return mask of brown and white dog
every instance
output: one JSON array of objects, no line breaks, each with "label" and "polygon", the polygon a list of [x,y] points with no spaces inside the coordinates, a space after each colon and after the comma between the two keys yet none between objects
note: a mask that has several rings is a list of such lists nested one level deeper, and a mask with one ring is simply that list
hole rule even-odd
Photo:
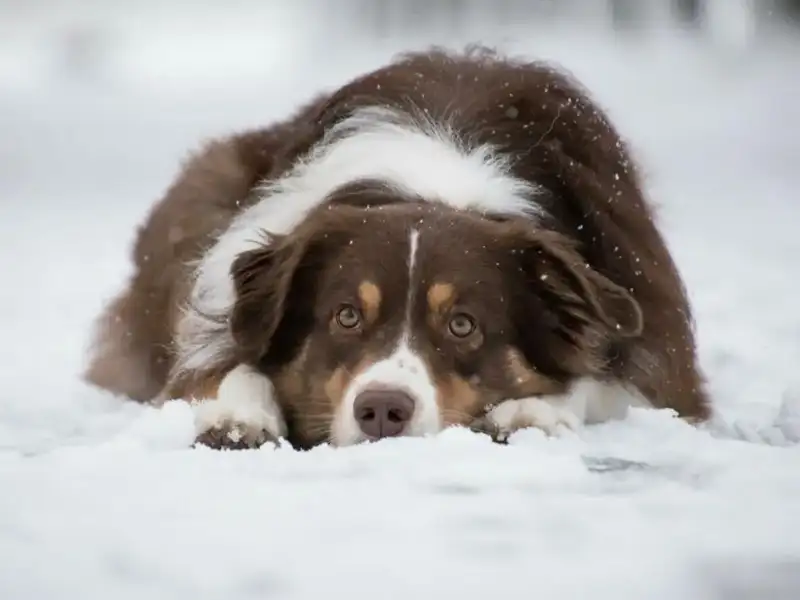
[{"label": "brown and white dog", "polygon": [[193,400],[200,440],[215,446],[250,447],[281,437],[302,448],[326,442],[341,446],[389,436],[434,434],[446,426],[482,423],[501,436],[530,425],[551,433],[620,415],[632,404],[673,409],[684,418],[701,421],[710,413],[697,362],[690,309],[682,282],[645,198],[631,156],[606,115],[574,81],[550,66],[508,59],[480,47],[456,54],[438,50],[409,54],[310,103],[284,122],[213,142],[191,160],[138,232],[133,280],[101,317],[87,379],[96,385],[140,401]]}]

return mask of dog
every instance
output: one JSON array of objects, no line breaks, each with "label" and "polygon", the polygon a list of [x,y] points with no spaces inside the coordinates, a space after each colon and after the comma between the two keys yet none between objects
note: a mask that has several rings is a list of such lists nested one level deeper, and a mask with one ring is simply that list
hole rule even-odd
[{"label": "dog", "polygon": [[85,378],[89,383],[141,402],[191,401],[201,443],[220,448],[251,448],[283,438],[300,449],[327,443],[344,446],[396,436],[426,436],[450,426],[473,426],[502,440],[521,428],[535,427],[551,435],[625,415],[630,406],[666,408],[695,423],[709,418],[711,409],[697,357],[691,310],[682,280],[656,222],[655,208],[646,197],[633,157],[608,116],[578,81],[556,66],[513,58],[480,46],[457,51],[434,48],[399,55],[391,62],[307,103],[281,122],[212,141],[190,159],[139,230],[132,256],[136,269],[129,284],[98,319]]}]

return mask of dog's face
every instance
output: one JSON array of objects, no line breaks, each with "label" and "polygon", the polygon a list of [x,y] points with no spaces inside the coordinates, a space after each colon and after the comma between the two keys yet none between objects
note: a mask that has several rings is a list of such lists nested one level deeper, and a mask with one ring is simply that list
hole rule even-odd
[{"label": "dog's face", "polygon": [[402,201],[371,206],[328,205],[315,213],[293,233],[240,256],[232,268],[238,298],[230,323],[242,360],[259,366],[272,380],[289,425],[291,442],[302,448],[328,441],[339,446],[390,436],[431,434],[453,424],[466,425],[483,414],[487,407],[502,400],[559,392],[573,376],[601,371],[606,344],[616,336],[639,333],[642,313],[631,295],[582,263],[567,239],[524,220],[497,220],[428,203]]}]

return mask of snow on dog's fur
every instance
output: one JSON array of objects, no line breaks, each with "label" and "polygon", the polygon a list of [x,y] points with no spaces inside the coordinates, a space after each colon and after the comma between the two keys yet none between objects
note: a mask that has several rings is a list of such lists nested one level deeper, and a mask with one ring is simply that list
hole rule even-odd
[{"label": "snow on dog's fur", "polygon": [[432,434],[449,425],[481,423],[503,434],[529,425],[554,432],[622,414],[629,404],[672,408],[685,418],[704,419],[710,411],[697,364],[690,309],[682,283],[643,194],[631,156],[607,117],[579,86],[552,68],[479,51],[454,54],[437,51],[410,54],[312,101],[283,123],[214,142],[190,161],[138,233],[133,281],[102,316],[88,380],[143,402],[185,398],[197,402],[198,440],[218,446],[251,447],[284,435],[301,448],[328,441],[341,446],[388,436]]}]

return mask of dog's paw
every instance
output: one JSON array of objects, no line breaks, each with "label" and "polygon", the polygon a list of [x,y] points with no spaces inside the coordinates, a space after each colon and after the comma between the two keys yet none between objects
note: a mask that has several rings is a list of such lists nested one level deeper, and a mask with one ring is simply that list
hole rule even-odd
[{"label": "dog's paw", "polygon": [[268,442],[276,442],[287,435],[286,425],[280,408],[274,398],[272,385],[267,377],[244,365],[240,365],[226,375],[219,387],[216,398],[203,400],[193,403],[197,435],[196,443],[214,448],[241,449],[257,448]]},{"label": "dog's paw", "polygon": [[491,440],[497,443],[504,444],[507,442],[507,435],[492,421],[491,421],[488,414],[476,419],[469,424],[468,428],[473,432],[489,436]]},{"label": "dog's paw", "polygon": [[200,434],[196,437],[195,445],[203,445],[215,449],[224,449],[237,450],[258,448],[267,443],[277,444],[280,439],[267,429],[255,428],[249,424],[229,421],[220,425],[216,425]]},{"label": "dog's paw", "polygon": [[582,425],[580,417],[560,398],[548,399],[536,397],[508,400],[502,402],[488,412],[476,427],[488,434],[496,441],[502,443],[506,442],[511,434],[522,429],[531,428],[539,429],[551,436],[556,436],[568,431],[578,431]]}]

